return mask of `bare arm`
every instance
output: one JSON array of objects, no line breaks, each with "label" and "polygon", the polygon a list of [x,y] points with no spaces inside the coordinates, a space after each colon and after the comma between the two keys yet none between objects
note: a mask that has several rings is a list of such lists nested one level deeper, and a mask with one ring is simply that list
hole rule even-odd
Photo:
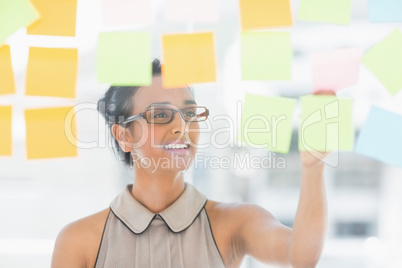
[{"label": "bare arm", "polygon": [[51,266],[53,268],[68,268],[66,267],[75,268],[83,268],[87,266],[85,264],[83,239],[81,235],[80,228],[76,224],[72,223],[61,230],[57,237],[52,257]]},{"label": "bare arm", "polygon": [[308,152],[302,152],[302,178],[299,202],[291,236],[289,240],[288,248],[289,262],[295,267],[315,267],[321,255],[326,231],[327,221],[327,209],[326,194],[323,176],[324,163],[318,160],[312,160]]},{"label": "bare arm", "polygon": [[73,268],[84,267],[94,267],[96,260],[97,254],[100,244],[103,231],[110,209],[108,208],[99,212],[73,222],[69,224],[61,230],[56,240],[53,254],[51,268],[60,268],[69,267]]},{"label": "bare arm", "polygon": [[283,225],[272,215],[264,209],[254,205],[244,205],[238,211],[239,216],[243,214],[243,219],[239,225],[239,233],[241,244],[239,248],[243,249],[243,253],[251,256],[263,262],[270,263],[276,263],[284,265],[290,265],[295,268],[307,268],[315,267],[320,257],[323,247],[327,223],[327,210],[325,189],[323,176],[322,176],[324,164],[318,159],[313,158],[308,152],[302,152],[302,173],[300,195],[298,206],[293,227],[293,229],[287,227]]}]

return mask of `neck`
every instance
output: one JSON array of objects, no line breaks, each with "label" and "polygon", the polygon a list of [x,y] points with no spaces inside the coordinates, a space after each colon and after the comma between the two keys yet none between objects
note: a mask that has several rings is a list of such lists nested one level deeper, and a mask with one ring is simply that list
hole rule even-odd
[{"label": "neck", "polygon": [[149,210],[155,213],[159,213],[171,205],[184,191],[184,184],[183,173],[176,171],[171,171],[159,170],[153,173],[148,170],[139,168],[135,170],[135,177],[132,189],[132,194],[137,201],[138,201]]}]

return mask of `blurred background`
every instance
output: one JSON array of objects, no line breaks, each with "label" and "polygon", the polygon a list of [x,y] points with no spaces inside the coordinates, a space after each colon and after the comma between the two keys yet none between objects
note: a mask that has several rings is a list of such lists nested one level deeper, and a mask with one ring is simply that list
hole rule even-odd
[{"label": "blurred background", "polygon": [[[0,157],[0,267],[49,267],[55,238],[60,230],[68,223],[108,207],[113,198],[122,191],[125,185],[134,181],[133,172],[114,157],[110,147],[104,122],[95,109],[97,101],[107,89],[108,85],[98,83],[96,75],[96,50],[98,34],[104,31],[127,30],[150,31],[152,36],[152,56],[161,58],[161,35],[171,33],[188,33],[214,30],[217,62],[217,82],[197,85],[193,85],[197,103],[209,107],[211,115],[209,121],[211,131],[202,134],[200,141],[206,143],[213,139],[221,144],[234,139],[233,133],[216,131],[230,126],[223,120],[213,118],[222,114],[236,118],[238,103],[243,103],[245,92],[271,96],[283,96],[296,98],[312,92],[311,64],[308,57],[312,53],[348,47],[360,47],[363,53],[386,36],[396,28],[402,29],[402,23],[370,23],[368,17],[367,0],[353,0],[352,19],[350,26],[344,26],[298,21],[297,14],[299,1],[291,1],[294,26],[272,31],[290,31],[294,51],[291,81],[241,81],[240,54],[240,26],[238,1],[220,0],[219,23],[188,23],[170,22],[165,19],[165,2],[160,0],[153,0],[153,23],[122,28],[105,28],[102,22],[102,0],[78,0],[76,37],[63,37],[27,36],[25,30],[20,30],[6,41],[11,47],[13,66],[16,78],[17,94],[0,96],[0,105],[13,105],[13,157]],[[326,243],[318,268],[353,268],[402,267],[402,257],[400,253],[402,246],[402,169],[379,162],[352,152],[341,152],[330,157],[339,157],[338,167],[327,166],[325,170],[328,197],[329,223]],[[285,225],[292,226],[297,205],[301,175],[299,154],[297,144],[298,108],[294,120],[294,130],[290,154],[283,155],[275,154],[263,149],[240,148],[235,146],[210,147],[198,151],[202,157],[228,157],[232,159],[237,155],[249,155],[283,162],[286,166],[272,164],[272,168],[217,168],[209,164],[195,163],[185,174],[186,180],[192,183],[210,199],[225,202],[245,201],[258,204],[270,211]],[[85,108],[76,113],[78,140],[84,143],[93,143],[91,148],[79,149],[78,157],[40,160],[26,160],[24,109],[59,106],[78,105]],[[24,96],[24,89],[29,46],[71,48],[79,48],[79,69],[76,99]],[[361,65],[358,84],[338,92],[338,96],[355,98],[353,116],[356,138],[367,117],[370,107],[374,105],[402,114],[402,92],[392,97],[371,72]],[[270,267],[246,257],[241,268]]]}]

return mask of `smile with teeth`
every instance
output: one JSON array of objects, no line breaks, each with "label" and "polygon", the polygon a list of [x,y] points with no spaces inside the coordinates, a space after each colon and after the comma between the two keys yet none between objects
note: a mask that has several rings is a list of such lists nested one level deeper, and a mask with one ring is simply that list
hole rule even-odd
[{"label": "smile with teeth", "polygon": [[189,147],[189,145],[187,144],[168,144],[163,147],[166,149],[188,149]]}]

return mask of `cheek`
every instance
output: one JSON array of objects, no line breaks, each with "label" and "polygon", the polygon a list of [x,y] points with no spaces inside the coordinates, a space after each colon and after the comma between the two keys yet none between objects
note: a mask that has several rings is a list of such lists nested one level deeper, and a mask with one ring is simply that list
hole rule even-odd
[{"label": "cheek", "polygon": [[189,130],[189,137],[191,142],[197,144],[198,144],[198,142],[200,134],[200,129],[198,121],[197,123],[192,123]]},{"label": "cheek", "polygon": [[159,138],[158,135],[161,131],[154,130],[152,126],[146,123],[147,124],[142,124],[138,123],[133,126],[133,130],[134,150],[135,150],[141,153],[141,155],[149,155],[149,152],[153,149],[155,149],[151,147],[156,144],[159,144],[158,141]]},{"label": "cheek", "polygon": [[[159,148],[156,147],[162,143],[163,134],[163,130],[160,129],[160,126],[156,125],[148,125],[148,127],[146,131],[145,132],[147,133],[146,137],[144,137],[142,138],[146,141],[145,142],[143,146],[144,148],[142,149],[149,151],[151,151]],[[141,135],[145,135],[144,133]]]},{"label": "cheek", "polygon": [[131,128],[133,137],[133,140],[136,145],[137,148],[142,146],[147,143],[147,142],[149,135],[149,127],[147,123],[142,122],[142,120],[138,121],[135,121]]}]

